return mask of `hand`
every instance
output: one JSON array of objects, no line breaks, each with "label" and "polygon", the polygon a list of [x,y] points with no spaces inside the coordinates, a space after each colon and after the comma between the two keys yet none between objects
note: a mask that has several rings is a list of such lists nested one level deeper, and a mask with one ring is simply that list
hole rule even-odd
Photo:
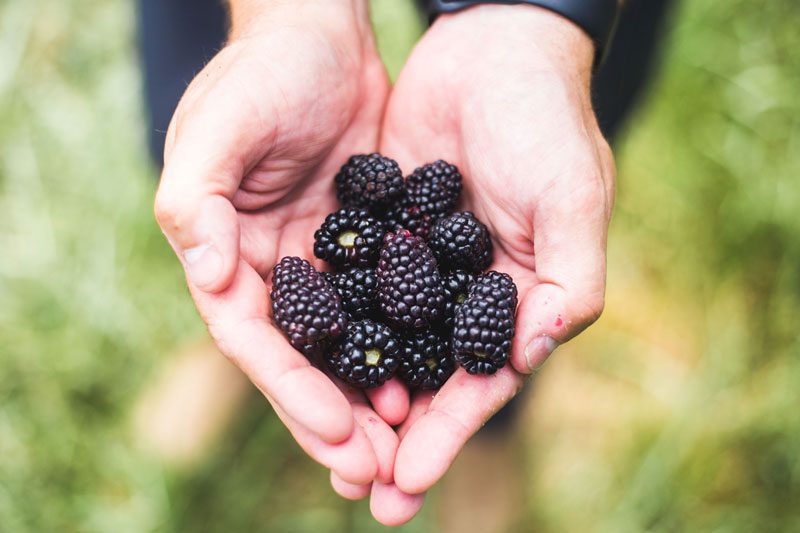
[{"label": "hand", "polygon": [[284,255],[308,256],[314,230],[335,206],[332,176],[349,155],[376,149],[379,126],[388,92],[388,81],[374,45],[365,4],[360,0],[249,2],[232,2],[232,39],[197,76],[186,91],[170,124],[165,151],[165,165],[155,203],[156,219],[185,268],[187,282],[198,309],[220,349],[251,378],[308,454],[332,470],[332,481],[338,492],[353,498],[371,489],[398,507],[420,505],[421,498],[405,497],[390,483],[398,438],[389,425],[403,421],[408,409],[408,394],[397,382],[369,395],[380,417],[370,408],[364,395],[338,386],[294,350],[270,321],[269,293],[264,280],[275,263]]},{"label": "hand", "polygon": [[415,48],[392,93],[384,122],[381,151],[398,159],[405,171],[441,157],[459,166],[465,179],[464,207],[474,212],[488,226],[496,244],[493,269],[511,274],[518,286],[520,297],[515,338],[510,363],[492,377],[470,376],[460,369],[437,394],[416,394],[409,416],[400,430],[401,440],[395,464],[395,484],[406,493],[422,494],[444,474],[464,444],[484,423],[522,388],[524,375],[536,370],[557,345],[570,339],[598,318],[603,308],[606,240],[614,193],[614,170],[611,152],[599,130],[591,105],[589,87],[594,50],[591,41],[577,26],[551,12],[537,7],[487,5],[440,17]]}]

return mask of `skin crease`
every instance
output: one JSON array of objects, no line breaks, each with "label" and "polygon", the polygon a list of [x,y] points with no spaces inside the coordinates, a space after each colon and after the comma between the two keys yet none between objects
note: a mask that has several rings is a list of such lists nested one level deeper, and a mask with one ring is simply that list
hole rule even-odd
[{"label": "skin crease", "polygon": [[403,168],[441,157],[459,166],[465,179],[464,206],[486,223],[497,244],[492,268],[512,275],[518,287],[520,296],[515,340],[509,364],[492,377],[470,376],[460,369],[435,396],[420,393],[412,398],[411,414],[398,432],[402,437],[395,464],[395,484],[409,494],[423,493],[441,478],[467,440],[523,387],[524,376],[549,356],[536,341],[544,335],[562,344],[596,320],[603,308],[606,241],[614,194],[614,168],[611,152],[600,132],[591,106],[589,89],[594,48],[589,38],[570,22],[548,11],[530,6],[484,6],[440,17],[415,48],[393,91],[384,121],[381,150],[396,157]]},{"label": "skin crease", "polygon": [[[232,40],[190,84],[169,127],[162,180],[156,199],[156,218],[187,271],[187,282],[198,309],[218,345],[263,392],[306,453],[332,470],[333,489],[349,499],[370,496],[373,515],[388,526],[407,522],[420,509],[425,493],[445,472],[467,439],[523,386],[524,376],[549,355],[537,338],[565,342],[598,318],[603,306],[606,234],[614,197],[614,162],[595,120],[588,94],[594,46],[576,26],[551,12],[530,6],[483,6],[440,17],[415,48],[389,99],[389,84],[375,49],[364,2],[355,0],[274,2],[232,1]],[[466,179],[463,204],[487,224],[496,242],[494,269],[511,274],[520,289],[517,330],[510,363],[493,377],[476,377],[459,370],[437,394],[414,393],[409,412],[409,393],[395,380],[367,396],[331,380],[292,349],[270,322],[267,274],[283,255],[309,256],[313,231],[336,205],[331,177],[350,154],[376,150],[396,158],[405,172],[440,157],[458,165]]]},{"label": "skin crease", "polygon": [[292,348],[270,321],[268,274],[279,258],[288,255],[309,256],[315,229],[336,205],[331,177],[350,154],[375,151],[389,86],[385,71],[376,52],[365,6],[360,2],[262,2],[257,16],[247,10],[257,3],[242,4],[234,14],[234,26],[229,43],[197,76],[183,96],[169,128],[165,150],[165,164],[155,203],[156,218],[187,271],[187,282],[200,314],[221,351],[240,367],[263,393],[306,453],[332,470],[340,482],[368,486],[375,480],[390,484],[398,438],[390,426],[406,418],[409,394],[396,380],[368,394],[377,413],[364,394],[329,379]]}]

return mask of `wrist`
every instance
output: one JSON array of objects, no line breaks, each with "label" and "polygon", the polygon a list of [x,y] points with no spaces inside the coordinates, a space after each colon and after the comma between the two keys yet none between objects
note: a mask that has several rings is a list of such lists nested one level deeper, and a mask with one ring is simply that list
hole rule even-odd
[{"label": "wrist", "polygon": [[471,63],[481,59],[493,63],[511,60],[517,65],[523,64],[528,69],[566,76],[588,91],[595,57],[595,46],[591,38],[576,24],[562,16],[547,9],[529,4],[499,5],[486,4],[473,7],[454,13],[439,16],[430,31],[442,34],[451,48],[456,41]]},{"label": "wrist", "polygon": [[367,0],[229,0],[230,22],[229,41],[234,41],[281,27],[292,26],[324,25],[333,27],[348,28],[355,23],[363,28],[363,23],[367,18]]}]

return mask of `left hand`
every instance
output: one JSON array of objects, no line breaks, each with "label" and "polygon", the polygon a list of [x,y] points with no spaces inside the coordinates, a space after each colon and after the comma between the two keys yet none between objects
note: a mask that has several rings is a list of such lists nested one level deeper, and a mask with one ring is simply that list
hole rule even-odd
[{"label": "left hand", "polygon": [[[557,345],[575,336],[599,317],[604,303],[606,241],[614,194],[614,165],[610,150],[599,129],[591,105],[589,90],[594,49],[591,39],[571,22],[547,10],[531,6],[487,5],[440,17],[415,48],[391,95],[384,123],[381,152],[396,158],[407,173],[423,163],[441,158],[458,165],[464,177],[464,208],[473,211],[488,227],[496,243],[493,268],[511,275],[519,288],[520,302],[517,312],[517,331],[509,364],[493,376],[473,376],[460,369],[437,394],[418,393],[412,401],[411,414],[400,429],[401,443],[395,460],[394,481],[401,490],[410,494],[422,494],[440,479],[469,438],[523,387],[524,377],[537,369]],[[381,506],[380,495],[373,494],[373,506]]]}]

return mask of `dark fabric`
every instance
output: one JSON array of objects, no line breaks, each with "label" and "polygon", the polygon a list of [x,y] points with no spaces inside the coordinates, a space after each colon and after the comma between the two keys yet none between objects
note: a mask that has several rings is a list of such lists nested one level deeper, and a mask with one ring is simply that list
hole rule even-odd
[{"label": "dark fabric", "polygon": [[483,4],[531,4],[548,9],[572,21],[584,30],[594,41],[596,45],[598,62],[603,56],[613,31],[619,9],[617,0],[461,0],[428,0],[422,3],[432,20],[436,14],[457,12],[462,9]]},{"label": "dark fabric", "polygon": [[603,132],[613,144],[626,120],[640,99],[658,63],[659,48],[671,8],[678,0],[629,0],[622,11],[618,23],[616,34],[604,62],[595,76],[593,86],[593,101],[600,125]]},{"label": "dark fabric", "polygon": [[[221,0],[138,0],[140,48],[144,71],[146,101],[148,106],[149,144],[154,162],[161,164],[165,132],[178,101],[189,82],[222,45],[224,41],[227,21],[226,12]],[[641,97],[654,68],[658,43],[670,7],[677,0],[629,0],[619,19],[616,35],[605,61],[595,76],[593,92],[594,105],[603,131],[612,143],[618,138],[625,121]],[[504,431],[513,423],[522,404],[518,396],[490,420],[483,430],[487,432]]]},{"label": "dark fabric", "polygon": [[144,90],[147,107],[149,132],[148,141],[152,157],[160,167],[162,161],[164,140],[171,117],[182,94],[193,77],[221,47],[226,36],[227,10],[223,0],[138,0],[137,6],[139,46],[144,75]]}]

